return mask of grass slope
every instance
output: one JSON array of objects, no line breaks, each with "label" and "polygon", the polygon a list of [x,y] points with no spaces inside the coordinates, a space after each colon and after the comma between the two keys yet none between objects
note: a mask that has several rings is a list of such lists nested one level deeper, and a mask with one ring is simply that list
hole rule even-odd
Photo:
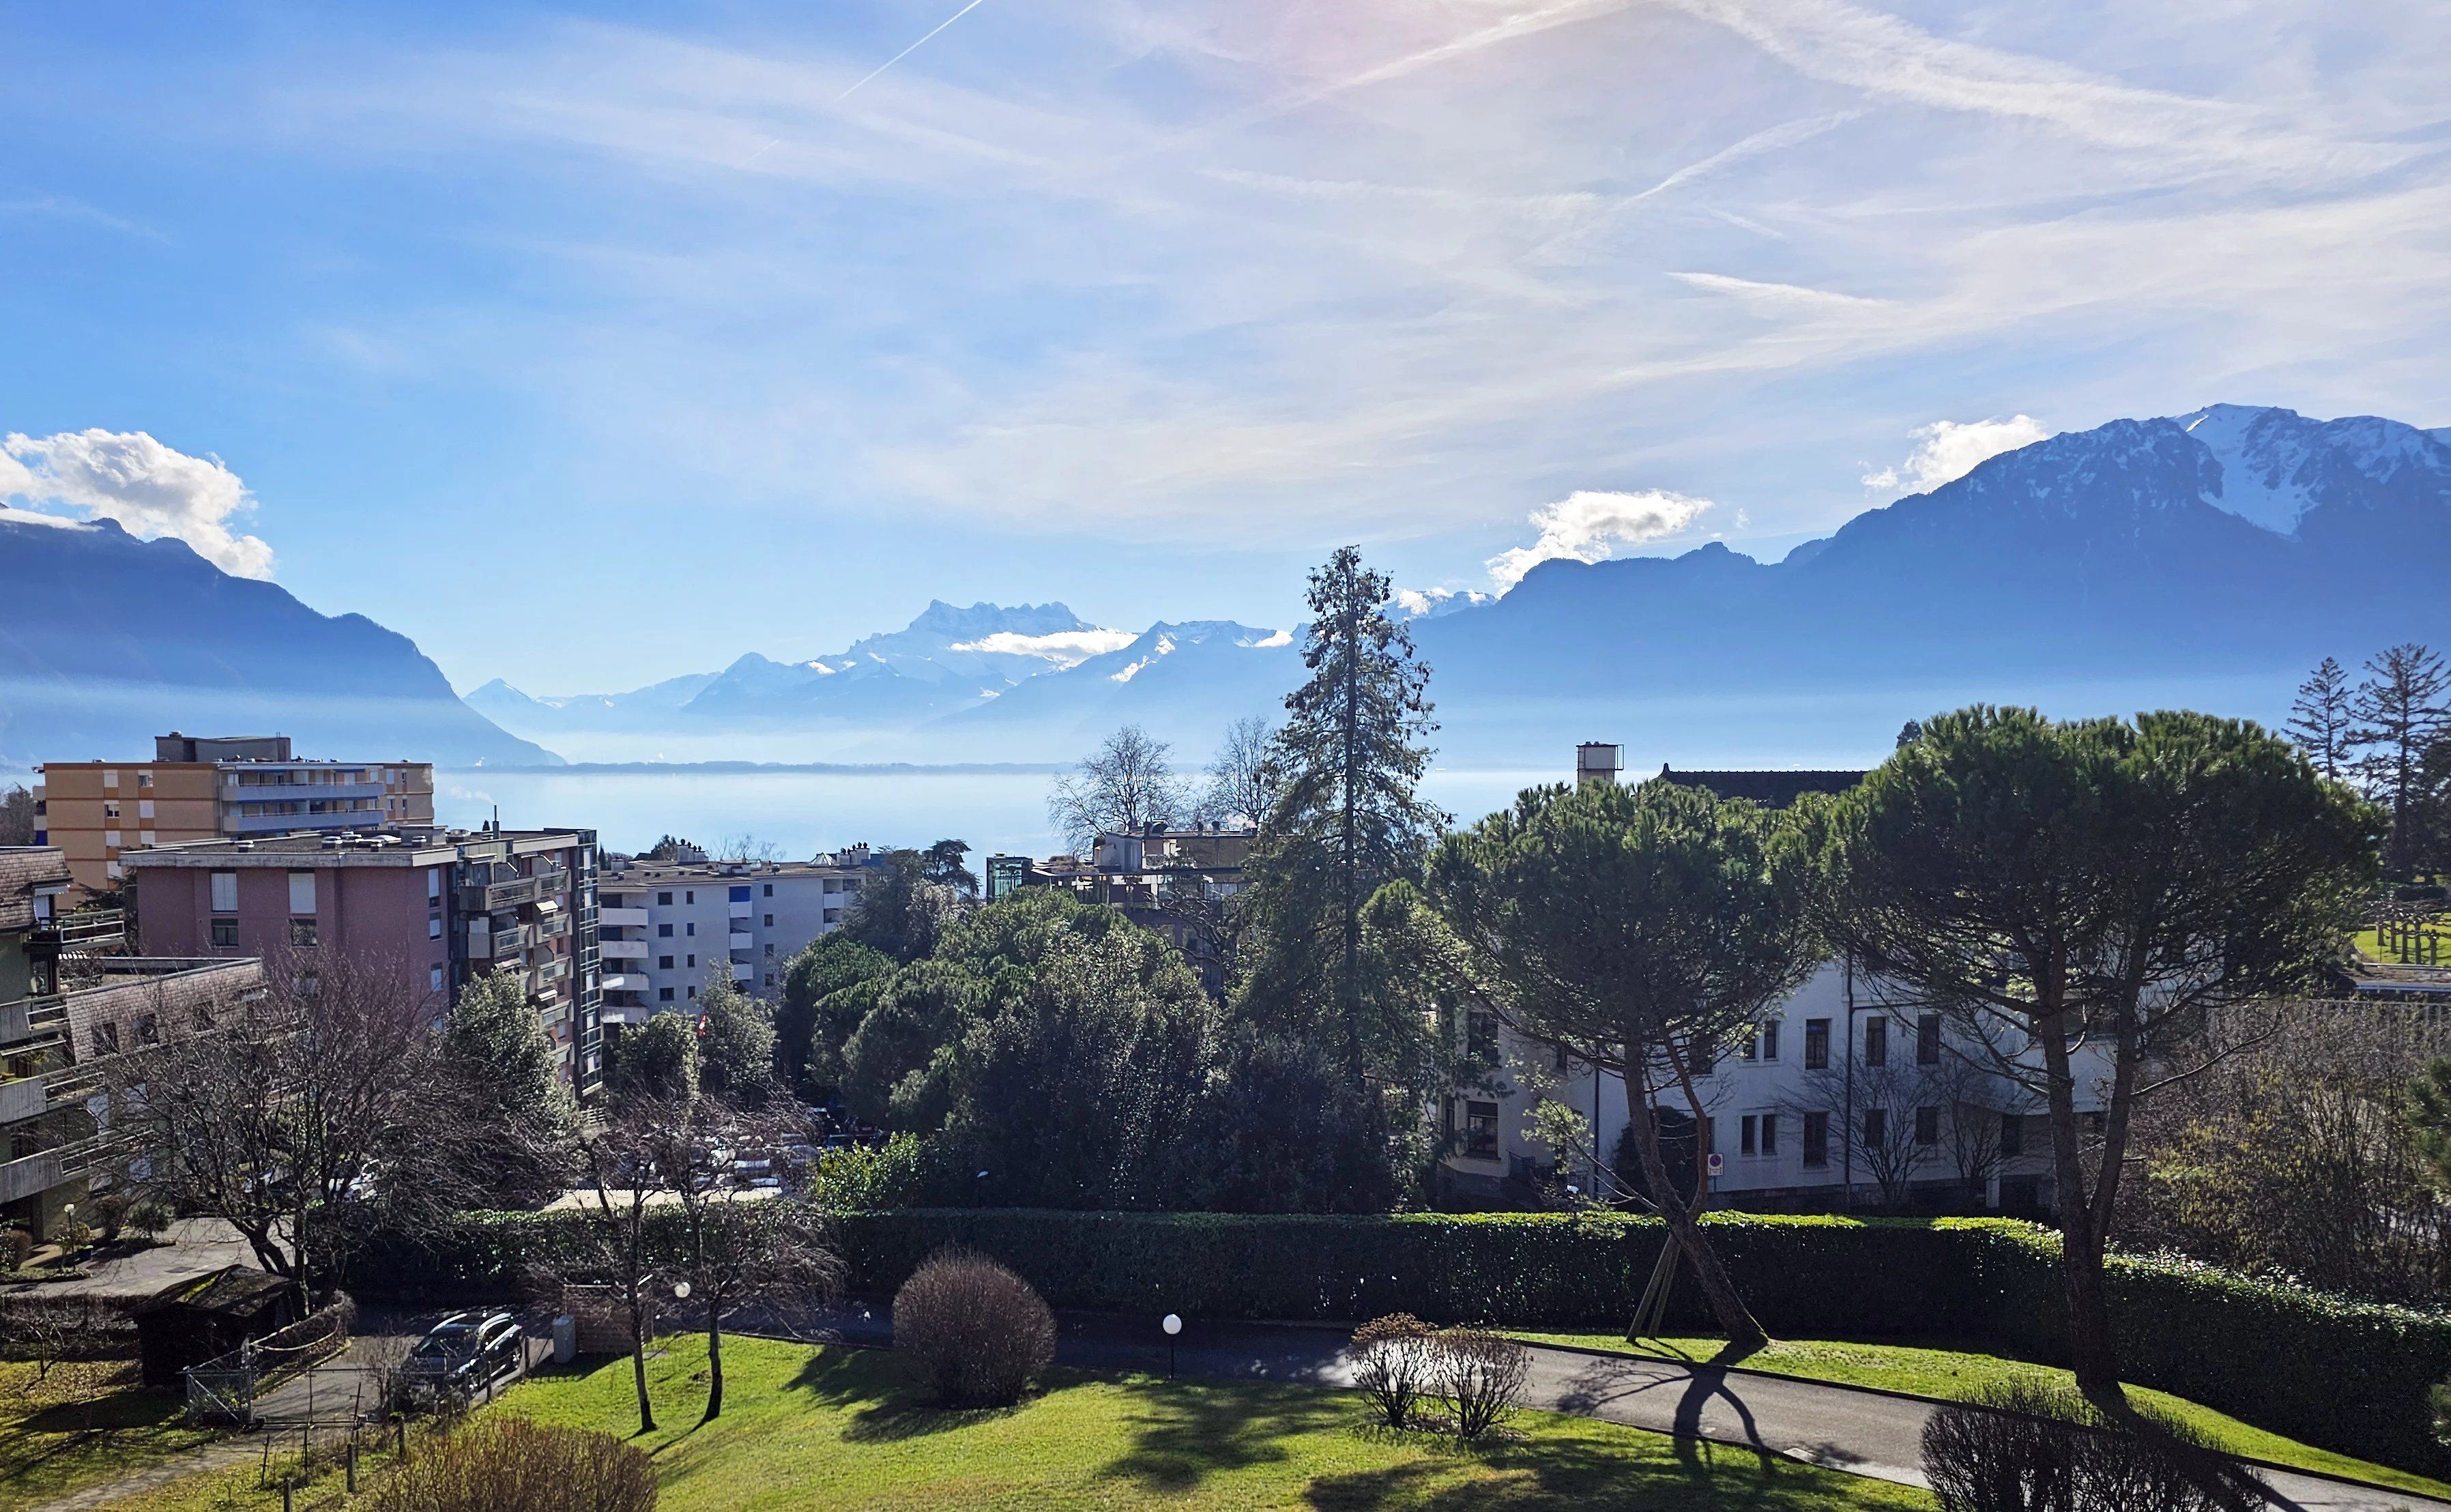
[{"label": "grass slope", "polygon": [[[1666,1338],[1632,1344],[1617,1333],[1516,1333],[1523,1339],[1648,1357],[1713,1361],[1774,1374],[1873,1387],[1940,1400],[1967,1400],[1987,1387],[2017,1380],[2072,1386],[2070,1371],[1991,1355],[1943,1347],[1829,1341],[1775,1341],[1765,1348],[1741,1358],[1729,1354],[1724,1341],[1709,1338]],[[2438,1498],[2451,1498],[2451,1484],[2299,1443],[2167,1393],[2130,1386],[2135,1400],[2161,1407],[2199,1428],[2230,1452],[2290,1466],[2350,1478]]]},{"label": "grass slope", "polygon": [[39,1384],[34,1364],[0,1360],[0,1512],[16,1512],[113,1479],[210,1441],[210,1431],[186,1427],[181,1421],[182,1401],[173,1394],[141,1391],[133,1363],[62,1364]]},{"label": "grass slope", "polygon": [[[896,1357],[877,1352],[807,1347],[746,1339],[727,1343],[727,1412],[713,1425],[696,1424],[704,1401],[703,1341],[678,1338],[650,1367],[659,1431],[634,1440],[657,1458],[664,1512],[831,1508],[922,1509],[1210,1508],[1423,1509],[1652,1509],[1666,1512],[1801,1512],[1849,1508],[1927,1512],[1933,1503],[1921,1492],[1765,1457],[1576,1418],[1525,1414],[1520,1441],[1468,1449],[1442,1439],[1370,1428],[1352,1394],[1303,1387],[1061,1374],[1047,1391],[1010,1411],[942,1412],[926,1405]],[[493,1410],[633,1437],[637,1420],[626,1361],[523,1384]],[[266,1512],[279,1499],[253,1492],[253,1472],[202,1478],[125,1505],[124,1512]]]}]

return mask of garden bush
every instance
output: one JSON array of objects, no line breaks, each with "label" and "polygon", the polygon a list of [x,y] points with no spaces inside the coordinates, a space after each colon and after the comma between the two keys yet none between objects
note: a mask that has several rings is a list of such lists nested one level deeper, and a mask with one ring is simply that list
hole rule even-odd
[{"label": "garden bush", "polygon": [[1043,1299],[1018,1275],[984,1255],[951,1248],[924,1261],[895,1293],[892,1308],[894,1345],[922,1361],[942,1402],[956,1406],[1010,1406],[1052,1362],[1056,1332],[1052,1312]]},{"label": "garden bush", "polygon": [[1433,1381],[1460,1439],[1477,1439],[1502,1424],[1518,1404],[1529,1372],[1529,1351],[1514,1338],[1485,1328],[1458,1326],[1440,1330],[1433,1339]]},{"label": "garden bush", "polygon": [[[834,1226],[853,1295],[888,1297],[932,1253],[957,1246],[996,1255],[1055,1306],[1123,1312],[1344,1323],[1404,1311],[1435,1323],[1482,1321],[1515,1327],[1622,1326],[1633,1314],[1664,1239],[1657,1220],[1611,1214],[1312,1216],[989,1209],[918,1209],[840,1214]],[[2114,1256],[2107,1274],[2125,1376],[2322,1446],[2429,1473],[2445,1468],[2429,1393],[2451,1373],[2451,1318],[2320,1294],[2173,1259]],[[2000,1219],[1874,1219],[1714,1213],[1703,1221],[1737,1286],[1772,1335],[1797,1338],[1953,1338],[2048,1365],[2066,1358],[2055,1234],[2035,1226]],[[351,1262],[351,1289],[367,1298],[455,1304],[510,1296],[533,1261],[569,1253],[582,1232],[578,1214],[470,1214],[438,1233],[372,1237]],[[1687,1284],[1670,1307],[1670,1330],[1707,1329],[1707,1315]],[[650,1217],[656,1246],[678,1244],[676,1214]]]},{"label": "garden bush", "polygon": [[482,1421],[421,1443],[409,1461],[382,1482],[365,1500],[370,1512],[652,1512],[657,1498],[655,1466],[647,1454],[606,1434],[579,1429],[543,1426],[519,1418],[489,1416]]},{"label": "garden bush", "polygon": [[1407,1426],[1423,1393],[1429,1388],[1436,1351],[1433,1342],[1436,1330],[1409,1313],[1396,1313],[1373,1320],[1353,1331],[1350,1351],[1357,1384],[1386,1426],[1400,1429]]},{"label": "garden bush", "polygon": [[2020,1381],[1987,1389],[1971,1402],[1937,1408],[1928,1421],[1921,1440],[1925,1475],[1944,1512],[2246,1512],[2268,1502],[2259,1483],[2192,1428],[2151,1408],[2138,1408],[2130,1424],[2113,1425],[2073,1390]]}]

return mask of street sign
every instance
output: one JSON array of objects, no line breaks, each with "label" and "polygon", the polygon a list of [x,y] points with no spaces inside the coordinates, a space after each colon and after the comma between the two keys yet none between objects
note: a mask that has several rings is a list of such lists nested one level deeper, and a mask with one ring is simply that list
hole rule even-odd
[{"label": "street sign", "polygon": [[1722,1173],[1724,1166],[1724,1157],[1720,1153],[1713,1152],[1706,1157],[1706,1168],[1709,1175],[1716,1177]]}]

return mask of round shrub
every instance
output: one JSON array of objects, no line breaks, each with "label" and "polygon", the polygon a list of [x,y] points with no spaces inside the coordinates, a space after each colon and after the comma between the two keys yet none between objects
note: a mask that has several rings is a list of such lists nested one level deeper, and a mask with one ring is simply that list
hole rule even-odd
[{"label": "round shrub", "polygon": [[605,1434],[580,1429],[543,1426],[517,1418],[488,1416],[485,1420],[423,1443],[364,1501],[371,1512],[652,1512],[658,1497],[653,1462],[645,1453]]},{"label": "round shrub", "polygon": [[922,1360],[940,1399],[951,1406],[1010,1406],[1053,1360],[1056,1330],[1052,1312],[1033,1288],[1013,1272],[989,1257],[971,1251],[951,1249],[939,1252],[921,1264],[896,1293],[892,1306],[894,1345]]}]

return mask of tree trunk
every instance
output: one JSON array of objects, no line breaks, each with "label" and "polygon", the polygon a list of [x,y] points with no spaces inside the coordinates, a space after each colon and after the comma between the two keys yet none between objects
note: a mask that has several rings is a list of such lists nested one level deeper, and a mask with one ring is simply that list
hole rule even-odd
[{"label": "tree trunk", "polygon": [[2060,1014],[2037,1015],[2035,1036],[2043,1045],[2047,1073],[2047,1105],[2050,1122],[2062,1240],[2061,1277],[2067,1314],[2069,1354],[2078,1391],[2088,1401],[2113,1418],[2126,1418],[2129,1411],[2119,1378],[2103,1274],[2104,1239],[2085,1180],[2072,1073]]},{"label": "tree trunk", "polygon": [[655,1431],[657,1427],[651,1406],[644,1358],[644,1310],[635,1283],[629,1289],[629,1311],[633,1340],[632,1357],[641,1435]]},{"label": "tree trunk", "polygon": [[709,1351],[710,1393],[701,1422],[712,1422],[719,1416],[723,1404],[724,1384],[718,1304],[711,1295],[707,1305],[707,1332]]},{"label": "tree trunk", "polygon": [[[1629,1070],[1626,1080],[1630,1094],[1639,1089],[1639,1102],[1632,1120],[1637,1153],[1657,1207],[1668,1227],[1670,1237],[1689,1263],[1721,1329],[1732,1345],[1748,1351],[1768,1343],[1768,1336],[1750,1312],[1700,1228],[1696,1218],[1708,1195],[1699,1173],[1693,1206],[1677,1202],[1659,1144],[1657,1097],[1646,1079]],[[1700,1133],[1699,1113],[1695,1114],[1697,1145]]]}]

